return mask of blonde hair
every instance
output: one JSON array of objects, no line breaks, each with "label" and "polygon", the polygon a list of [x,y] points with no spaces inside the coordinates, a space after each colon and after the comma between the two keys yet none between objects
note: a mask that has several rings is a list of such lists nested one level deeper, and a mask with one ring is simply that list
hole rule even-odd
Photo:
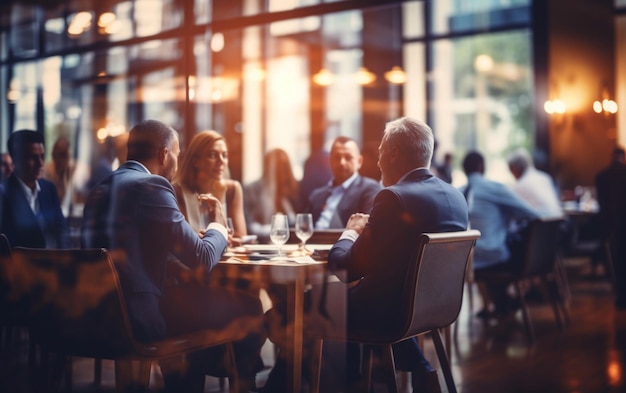
[{"label": "blonde hair", "polygon": [[175,182],[190,190],[197,192],[196,176],[197,170],[194,164],[207,147],[212,146],[217,140],[224,140],[224,137],[216,131],[210,130],[206,130],[198,133],[192,138],[185,152],[181,156]]}]

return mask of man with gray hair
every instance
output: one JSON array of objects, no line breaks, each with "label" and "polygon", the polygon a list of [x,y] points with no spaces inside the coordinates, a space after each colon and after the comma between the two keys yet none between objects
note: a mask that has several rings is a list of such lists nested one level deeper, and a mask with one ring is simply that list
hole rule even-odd
[{"label": "man with gray hair", "polygon": [[555,218],[563,216],[563,212],[560,204],[555,185],[551,177],[546,173],[535,168],[533,161],[529,153],[524,148],[518,148],[511,153],[508,158],[508,166],[516,181],[511,187],[514,192],[536,210],[541,218]]},{"label": "man with gray hair", "polygon": [[[399,306],[406,294],[402,293],[403,285],[397,285],[405,280],[409,266],[417,251],[417,239],[420,234],[430,232],[449,232],[466,230],[468,226],[468,208],[463,195],[455,188],[433,175],[430,169],[434,145],[434,136],[429,126],[421,121],[406,117],[387,123],[379,148],[378,166],[381,171],[384,188],[375,197],[371,214],[356,213],[351,216],[342,235],[332,248],[327,259],[332,269],[346,269],[347,275],[346,281],[354,281],[355,285],[349,287],[347,301],[347,327],[348,331],[366,326],[383,331],[401,319]],[[397,368],[412,373],[413,392],[441,392],[436,372],[424,357],[415,339],[409,339],[393,345],[393,350]]]}]

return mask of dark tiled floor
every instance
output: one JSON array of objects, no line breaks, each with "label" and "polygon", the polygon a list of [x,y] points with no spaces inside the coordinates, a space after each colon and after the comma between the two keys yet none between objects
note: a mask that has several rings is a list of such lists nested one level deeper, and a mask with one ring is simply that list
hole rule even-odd
[{"label": "dark tiled floor", "polygon": [[[520,313],[505,320],[486,324],[470,315],[468,301],[464,304],[459,320],[458,338],[453,346],[452,365],[458,391],[464,393],[505,392],[570,392],[575,393],[626,392],[626,311],[616,312],[613,306],[613,298],[610,285],[603,277],[590,274],[586,261],[570,260],[568,266],[571,290],[570,310],[571,324],[563,330],[558,330],[551,308],[544,304],[532,304],[530,310],[537,337],[536,344],[528,345]],[[34,379],[25,366],[25,355],[23,351],[9,354],[4,350],[0,365],[0,392],[31,392]],[[98,388],[93,387],[93,361],[89,359],[75,359],[73,367],[73,391],[81,393],[104,392],[113,392],[113,363],[104,361],[102,385]],[[207,377],[206,392],[220,392],[218,379]],[[431,340],[425,339],[426,356],[438,367]],[[155,392],[160,390],[161,381],[156,367],[150,390]],[[271,365],[273,361],[273,348],[269,343],[264,349],[266,364]],[[261,386],[267,377],[268,370],[259,374],[258,382]],[[383,386],[376,386],[376,393],[387,391]],[[399,375],[401,386],[407,379],[405,375]],[[476,300],[475,309],[481,307]],[[405,383],[402,392],[408,391]]]}]

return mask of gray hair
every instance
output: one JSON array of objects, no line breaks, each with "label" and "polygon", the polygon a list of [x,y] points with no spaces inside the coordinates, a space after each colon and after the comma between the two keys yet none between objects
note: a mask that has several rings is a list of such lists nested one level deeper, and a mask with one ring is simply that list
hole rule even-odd
[{"label": "gray hair", "polygon": [[134,126],[129,132],[128,147],[128,159],[143,162],[156,158],[160,150],[169,147],[173,139],[177,136],[177,132],[171,127],[160,121],[156,120],[143,120]]},{"label": "gray hair", "polygon": [[415,167],[430,167],[431,162],[434,149],[434,136],[430,127],[425,123],[419,120],[408,117],[403,117],[387,123],[384,132],[384,138],[388,144],[395,145],[408,163]]},{"label": "gray hair", "polygon": [[526,150],[522,148],[518,148],[512,152],[509,156],[507,161],[510,168],[517,171],[521,174],[525,173],[528,168],[534,166],[533,161],[530,155]]}]

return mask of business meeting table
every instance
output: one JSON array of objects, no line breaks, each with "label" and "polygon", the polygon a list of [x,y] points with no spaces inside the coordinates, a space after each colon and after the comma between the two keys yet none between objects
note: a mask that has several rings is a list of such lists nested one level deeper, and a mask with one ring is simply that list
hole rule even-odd
[{"label": "business meeting table", "polygon": [[272,284],[284,284],[287,289],[287,319],[286,336],[291,348],[287,348],[287,386],[291,387],[290,391],[296,393],[301,391],[302,374],[304,317],[304,300],[305,292],[310,285],[321,283],[325,280],[330,279],[325,270],[327,251],[333,246],[329,244],[307,244],[306,247],[313,255],[301,255],[296,244],[287,244],[282,247],[284,257],[277,257],[277,245],[252,244],[227,250],[222,259],[213,271],[213,279],[222,280],[245,280],[261,288],[267,288]]}]

